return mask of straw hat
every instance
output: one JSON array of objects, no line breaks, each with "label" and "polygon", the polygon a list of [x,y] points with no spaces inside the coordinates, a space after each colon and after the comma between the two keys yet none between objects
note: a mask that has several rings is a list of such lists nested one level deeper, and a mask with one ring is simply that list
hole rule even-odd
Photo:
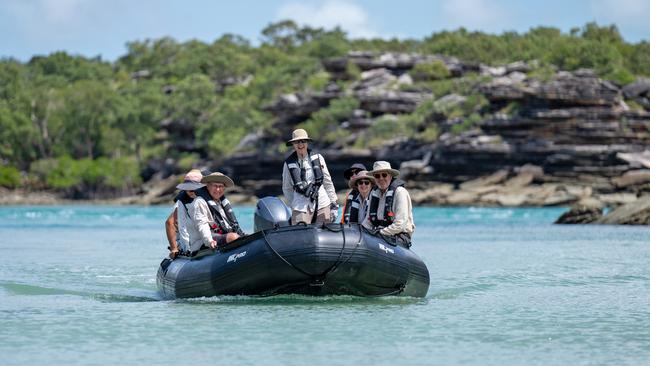
[{"label": "straw hat", "polygon": [[352,190],[356,188],[356,184],[358,180],[365,179],[369,180],[373,185],[376,184],[376,180],[373,176],[368,174],[368,171],[364,170],[360,171],[356,175],[352,176],[349,182],[349,186]]},{"label": "straw hat", "polygon": [[344,171],[343,175],[346,180],[350,180],[350,178],[354,175],[352,170],[367,171],[366,167],[362,164],[360,163],[356,163],[354,164]]},{"label": "straw hat", "polygon": [[313,141],[308,135],[305,129],[297,129],[292,132],[292,139],[286,142],[286,146],[290,146],[296,141],[302,140],[306,140],[310,142]]},{"label": "straw hat", "polygon": [[231,178],[230,178],[222,173],[218,172],[214,172],[206,176],[201,179],[201,183],[221,183],[225,185],[225,187],[230,187],[234,186],[234,183]]},{"label": "straw hat", "polygon": [[184,181],[176,186],[177,189],[185,191],[193,191],[204,187],[204,184],[200,183],[203,177],[201,173],[198,169],[192,169],[184,176]]},{"label": "straw hat", "polygon": [[392,168],[390,163],[386,161],[376,161],[373,165],[373,170],[368,173],[369,175],[373,175],[377,173],[386,172],[390,174],[394,177],[395,177],[399,176],[400,172],[397,170]]}]

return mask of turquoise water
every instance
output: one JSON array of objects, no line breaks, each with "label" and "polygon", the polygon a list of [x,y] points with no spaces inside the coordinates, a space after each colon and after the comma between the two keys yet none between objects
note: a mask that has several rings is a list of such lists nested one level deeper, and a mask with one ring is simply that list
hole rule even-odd
[{"label": "turquoise water", "polygon": [[[579,226],[557,226],[550,224],[564,209],[416,208],[414,249],[428,265],[432,283],[425,299],[284,296],[267,298],[223,297],[160,302],[155,283],[156,268],[166,252],[163,225],[169,208],[157,207],[58,206],[54,207],[0,207],[0,365],[184,364],[317,365],[365,364],[376,365],[647,365],[650,355],[650,227]],[[252,207],[236,207],[238,217],[250,233],[252,225]]]}]

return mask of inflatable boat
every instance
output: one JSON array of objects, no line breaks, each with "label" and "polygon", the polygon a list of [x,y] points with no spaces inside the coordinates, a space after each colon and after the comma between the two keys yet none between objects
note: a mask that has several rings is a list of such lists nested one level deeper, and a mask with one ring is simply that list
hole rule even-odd
[{"label": "inflatable boat", "polygon": [[157,275],[157,285],[162,296],[167,299],[217,296],[222,295],[254,295],[267,296],[280,294],[379,296],[402,296],[425,297],[429,286],[429,272],[423,261],[411,249],[392,244],[384,238],[373,235],[357,224],[350,225],[334,224],[289,226],[291,212],[282,201],[274,197],[267,197],[260,200],[256,207],[254,222],[255,233],[241,238],[215,250],[205,249],[191,255],[182,255],[173,260],[167,258],[161,262]]}]

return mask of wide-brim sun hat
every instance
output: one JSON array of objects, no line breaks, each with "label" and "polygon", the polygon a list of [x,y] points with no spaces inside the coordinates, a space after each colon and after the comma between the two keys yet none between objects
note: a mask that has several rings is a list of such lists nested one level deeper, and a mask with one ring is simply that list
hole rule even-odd
[{"label": "wide-brim sun hat", "polygon": [[349,184],[349,188],[354,189],[356,188],[356,183],[360,180],[361,180],[365,179],[370,181],[372,185],[376,184],[376,182],[375,178],[371,175],[369,175],[369,172],[365,170],[362,170],[350,178]]},{"label": "wide-brim sun hat", "polygon": [[363,171],[367,171],[366,167],[363,164],[359,163],[355,163],[344,171],[343,175],[346,180],[350,180],[353,175],[353,171],[356,170]]},{"label": "wide-brim sun hat", "polygon": [[201,183],[221,183],[225,185],[225,187],[230,187],[234,186],[234,183],[232,179],[222,173],[218,172],[214,172],[206,176],[201,179]]},{"label": "wide-brim sun hat", "polygon": [[292,132],[292,138],[288,141],[286,142],[286,146],[290,146],[296,141],[305,140],[310,142],[313,141],[308,135],[305,129],[297,129]]},{"label": "wide-brim sun hat", "polygon": [[183,182],[177,185],[176,188],[180,190],[187,191],[192,191],[197,190],[205,186],[201,182],[203,176],[198,169],[191,169],[185,176]]},{"label": "wide-brim sun hat", "polygon": [[369,172],[368,173],[368,174],[373,176],[378,173],[386,172],[390,174],[394,177],[400,176],[400,172],[397,170],[392,168],[390,163],[386,161],[376,161],[373,165],[373,170]]}]

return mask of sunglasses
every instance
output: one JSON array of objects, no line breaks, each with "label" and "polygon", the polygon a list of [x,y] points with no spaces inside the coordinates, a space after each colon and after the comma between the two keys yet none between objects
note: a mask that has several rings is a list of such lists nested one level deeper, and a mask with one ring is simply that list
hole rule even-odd
[{"label": "sunglasses", "polygon": [[357,182],[357,185],[369,185],[372,183],[368,180],[361,180]]},{"label": "sunglasses", "polygon": [[307,143],[310,141],[308,140],[298,140],[293,142],[294,145]]},{"label": "sunglasses", "polygon": [[376,173],[378,174],[374,174],[374,177],[377,179],[382,178],[386,178],[390,175],[387,173]]}]

